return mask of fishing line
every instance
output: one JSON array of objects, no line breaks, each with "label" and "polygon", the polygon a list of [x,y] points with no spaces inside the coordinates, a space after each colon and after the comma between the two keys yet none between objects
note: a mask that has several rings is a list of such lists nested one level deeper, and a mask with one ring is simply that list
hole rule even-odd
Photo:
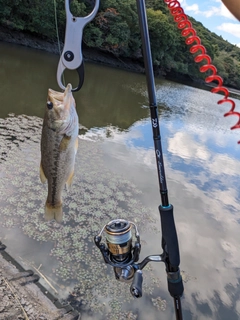
[{"label": "fishing line", "polygon": [[[206,72],[211,69],[212,74],[205,79],[205,83],[209,83],[214,81],[218,82],[217,86],[210,91],[213,93],[218,93],[222,92],[224,94],[224,98],[218,101],[218,104],[229,103],[231,104],[231,108],[228,112],[224,114],[224,117],[234,115],[238,117],[238,121],[235,125],[231,127],[231,130],[235,129],[240,128],[240,112],[235,111],[235,102],[231,99],[229,99],[229,92],[227,88],[223,86],[223,80],[217,73],[217,69],[212,63],[211,57],[206,53],[206,48],[202,45],[201,40],[198,36],[196,31],[193,27],[191,23],[180,4],[179,1],[173,0],[164,0],[168,7],[172,16],[174,17],[174,21],[177,23],[177,27],[181,30],[181,35],[186,38],[185,44],[191,45],[190,52],[193,54],[197,53],[197,56],[193,59],[197,63],[204,61],[207,63],[200,67],[200,72]],[[240,141],[237,142],[240,144]]]},{"label": "fishing line", "polygon": [[[54,9],[55,25],[57,39],[58,45],[59,56],[61,57],[61,48],[60,41],[58,24],[57,15],[57,9],[56,0],[53,0]],[[64,73],[63,75],[62,73],[62,79],[64,86],[66,86],[65,83]]]}]

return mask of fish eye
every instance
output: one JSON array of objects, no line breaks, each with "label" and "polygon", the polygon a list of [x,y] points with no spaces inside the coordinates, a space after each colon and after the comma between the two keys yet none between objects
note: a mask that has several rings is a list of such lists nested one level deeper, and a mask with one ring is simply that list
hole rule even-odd
[{"label": "fish eye", "polygon": [[51,110],[53,107],[53,103],[50,101],[48,101],[47,104],[48,109]]}]

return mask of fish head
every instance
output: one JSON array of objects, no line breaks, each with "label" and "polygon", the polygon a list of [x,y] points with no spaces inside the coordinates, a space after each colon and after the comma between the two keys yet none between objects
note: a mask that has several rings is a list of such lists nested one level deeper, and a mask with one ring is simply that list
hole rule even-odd
[{"label": "fish head", "polygon": [[55,91],[51,89],[48,90],[48,94],[46,110],[46,115],[48,126],[51,129],[55,131],[60,131],[64,134],[64,128],[68,127],[72,116],[73,110],[75,111],[76,106],[74,98],[72,94],[72,85],[68,84],[64,92],[61,92]]}]

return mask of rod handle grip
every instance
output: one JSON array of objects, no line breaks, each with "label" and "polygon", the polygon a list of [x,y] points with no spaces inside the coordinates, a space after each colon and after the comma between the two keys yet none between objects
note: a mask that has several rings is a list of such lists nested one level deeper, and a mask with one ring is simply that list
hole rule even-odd
[{"label": "rod handle grip", "polygon": [[178,271],[173,273],[169,272],[168,273],[168,280],[167,278],[168,284],[168,290],[171,296],[174,297],[181,297],[183,293],[184,290],[182,278],[180,272],[178,268]]},{"label": "rod handle grip", "polygon": [[171,205],[167,206],[169,207],[164,207],[160,205],[159,208],[161,223],[162,234],[163,242],[162,240],[163,249],[167,254],[168,256],[170,267],[177,269],[180,263],[180,256],[178,242],[177,234],[174,220],[173,211],[173,206]]}]

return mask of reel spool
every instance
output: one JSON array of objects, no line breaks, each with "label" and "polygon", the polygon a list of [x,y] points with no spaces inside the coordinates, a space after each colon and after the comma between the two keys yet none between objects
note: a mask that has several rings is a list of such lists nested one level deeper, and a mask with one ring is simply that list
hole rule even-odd
[{"label": "reel spool", "polygon": [[132,235],[131,230],[132,226],[128,221],[121,219],[117,219],[109,222],[105,227],[106,237],[106,241],[110,254],[110,259],[116,263],[121,262],[127,262],[131,259],[132,241]]},{"label": "reel spool", "polygon": [[[115,276],[117,280],[125,282],[129,282],[133,278],[135,270],[134,271],[133,264],[138,261],[141,248],[140,237],[137,228],[135,224],[129,221],[122,219],[115,219],[106,224],[101,231],[99,235],[94,238],[95,243],[100,250],[106,263],[114,267]],[[135,229],[135,233],[136,241],[134,247],[132,241],[132,229],[133,225]],[[102,232],[105,232],[106,244],[101,243],[102,237]]]}]

